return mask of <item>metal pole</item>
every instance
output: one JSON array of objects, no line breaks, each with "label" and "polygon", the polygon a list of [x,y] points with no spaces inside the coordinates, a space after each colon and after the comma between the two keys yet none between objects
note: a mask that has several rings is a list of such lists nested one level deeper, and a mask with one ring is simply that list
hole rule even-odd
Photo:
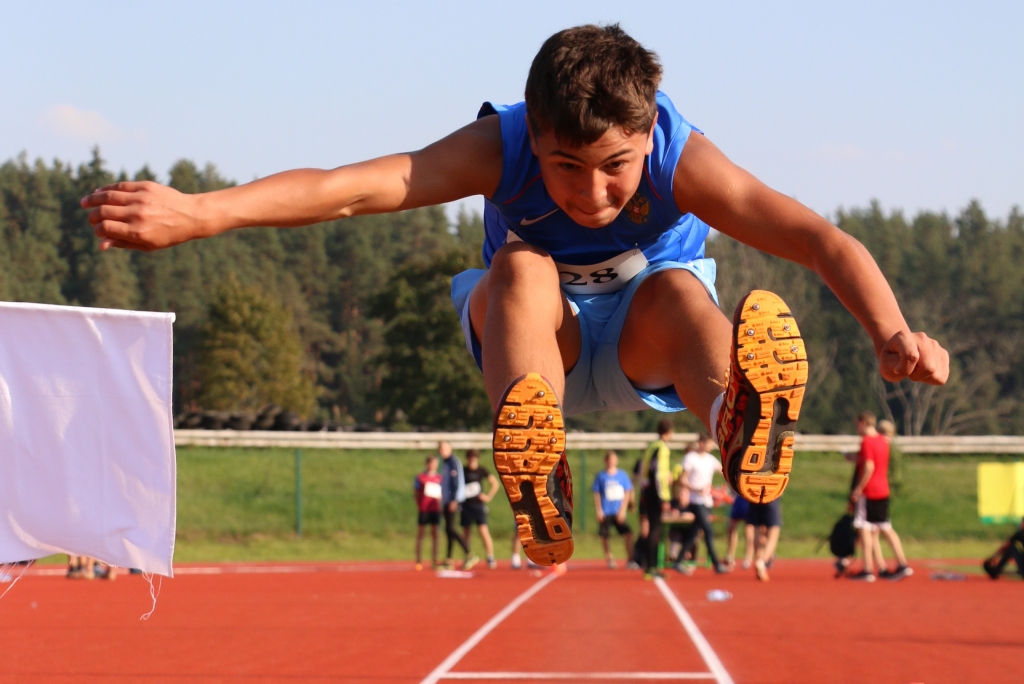
[{"label": "metal pole", "polygon": [[582,484],[582,490],[580,498],[580,532],[586,532],[586,507],[588,495],[586,468],[586,452],[581,450],[581,465],[580,472]]},{"label": "metal pole", "polygon": [[302,449],[296,449],[294,454],[295,464],[295,531],[297,536],[301,536],[302,531]]}]

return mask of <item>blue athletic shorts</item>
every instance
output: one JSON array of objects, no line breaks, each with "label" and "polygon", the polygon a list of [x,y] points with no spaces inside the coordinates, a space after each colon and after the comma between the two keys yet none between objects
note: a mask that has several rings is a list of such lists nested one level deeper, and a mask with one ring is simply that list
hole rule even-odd
[{"label": "blue athletic shorts", "polygon": [[749,505],[749,501],[740,495],[736,494],[730,513],[730,519],[738,521],[746,521],[748,515]]},{"label": "blue athletic shorts", "polygon": [[[640,284],[653,273],[673,269],[689,270],[703,285],[717,305],[718,299],[715,287],[716,265],[714,260],[705,258],[686,262],[666,261],[650,265],[634,277],[625,288],[613,293],[590,295],[565,294],[578,317],[582,338],[582,350],[577,364],[566,377],[565,392],[562,402],[566,416],[601,410],[641,410],[652,408],[664,412],[678,412],[686,409],[673,387],[654,392],[638,389],[632,386],[619,365],[617,347],[623,324],[631,301]],[[470,293],[486,271],[482,269],[470,269],[453,277],[451,296],[455,309],[460,316],[466,345],[478,365],[482,368],[481,346],[472,331],[469,312]]]}]

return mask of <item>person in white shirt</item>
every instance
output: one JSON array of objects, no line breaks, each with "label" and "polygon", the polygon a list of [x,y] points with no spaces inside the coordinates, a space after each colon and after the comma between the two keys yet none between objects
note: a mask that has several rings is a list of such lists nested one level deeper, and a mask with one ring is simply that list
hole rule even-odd
[{"label": "person in white shirt", "polygon": [[725,566],[720,563],[714,547],[714,537],[709,518],[713,501],[711,492],[712,482],[715,474],[721,472],[722,468],[720,460],[709,452],[714,444],[709,434],[700,434],[696,450],[689,452],[683,457],[681,483],[689,492],[689,504],[686,509],[694,515],[694,523],[687,530],[683,544],[683,550],[676,568],[682,571],[682,559],[686,552],[695,542],[697,530],[703,531],[709,558],[716,572],[727,572]]}]

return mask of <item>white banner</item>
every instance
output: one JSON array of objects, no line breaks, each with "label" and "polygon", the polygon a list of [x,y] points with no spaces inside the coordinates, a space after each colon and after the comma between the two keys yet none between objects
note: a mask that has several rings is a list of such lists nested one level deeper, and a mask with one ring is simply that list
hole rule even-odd
[{"label": "white banner", "polygon": [[171,576],[175,525],[176,472],[171,399],[172,377],[172,314],[135,312],[32,304],[0,303],[0,563],[29,560],[60,552],[93,557],[118,566]]}]

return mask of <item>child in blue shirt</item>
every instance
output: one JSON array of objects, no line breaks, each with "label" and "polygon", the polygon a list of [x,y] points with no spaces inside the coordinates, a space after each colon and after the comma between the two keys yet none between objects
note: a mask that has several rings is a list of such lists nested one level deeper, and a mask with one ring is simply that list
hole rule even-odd
[{"label": "child in blue shirt", "polygon": [[633,547],[632,531],[626,519],[627,513],[631,506],[633,491],[633,484],[628,474],[618,469],[618,458],[615,451],[609,450],[605,456],[605,470],[596,475],[592,488],[599,527],[599,533],[609,569],[616,569],[617,565],[609,548],[610,529],[613,525],[624,541],[626,550],[626,559],[630,557]]}]

